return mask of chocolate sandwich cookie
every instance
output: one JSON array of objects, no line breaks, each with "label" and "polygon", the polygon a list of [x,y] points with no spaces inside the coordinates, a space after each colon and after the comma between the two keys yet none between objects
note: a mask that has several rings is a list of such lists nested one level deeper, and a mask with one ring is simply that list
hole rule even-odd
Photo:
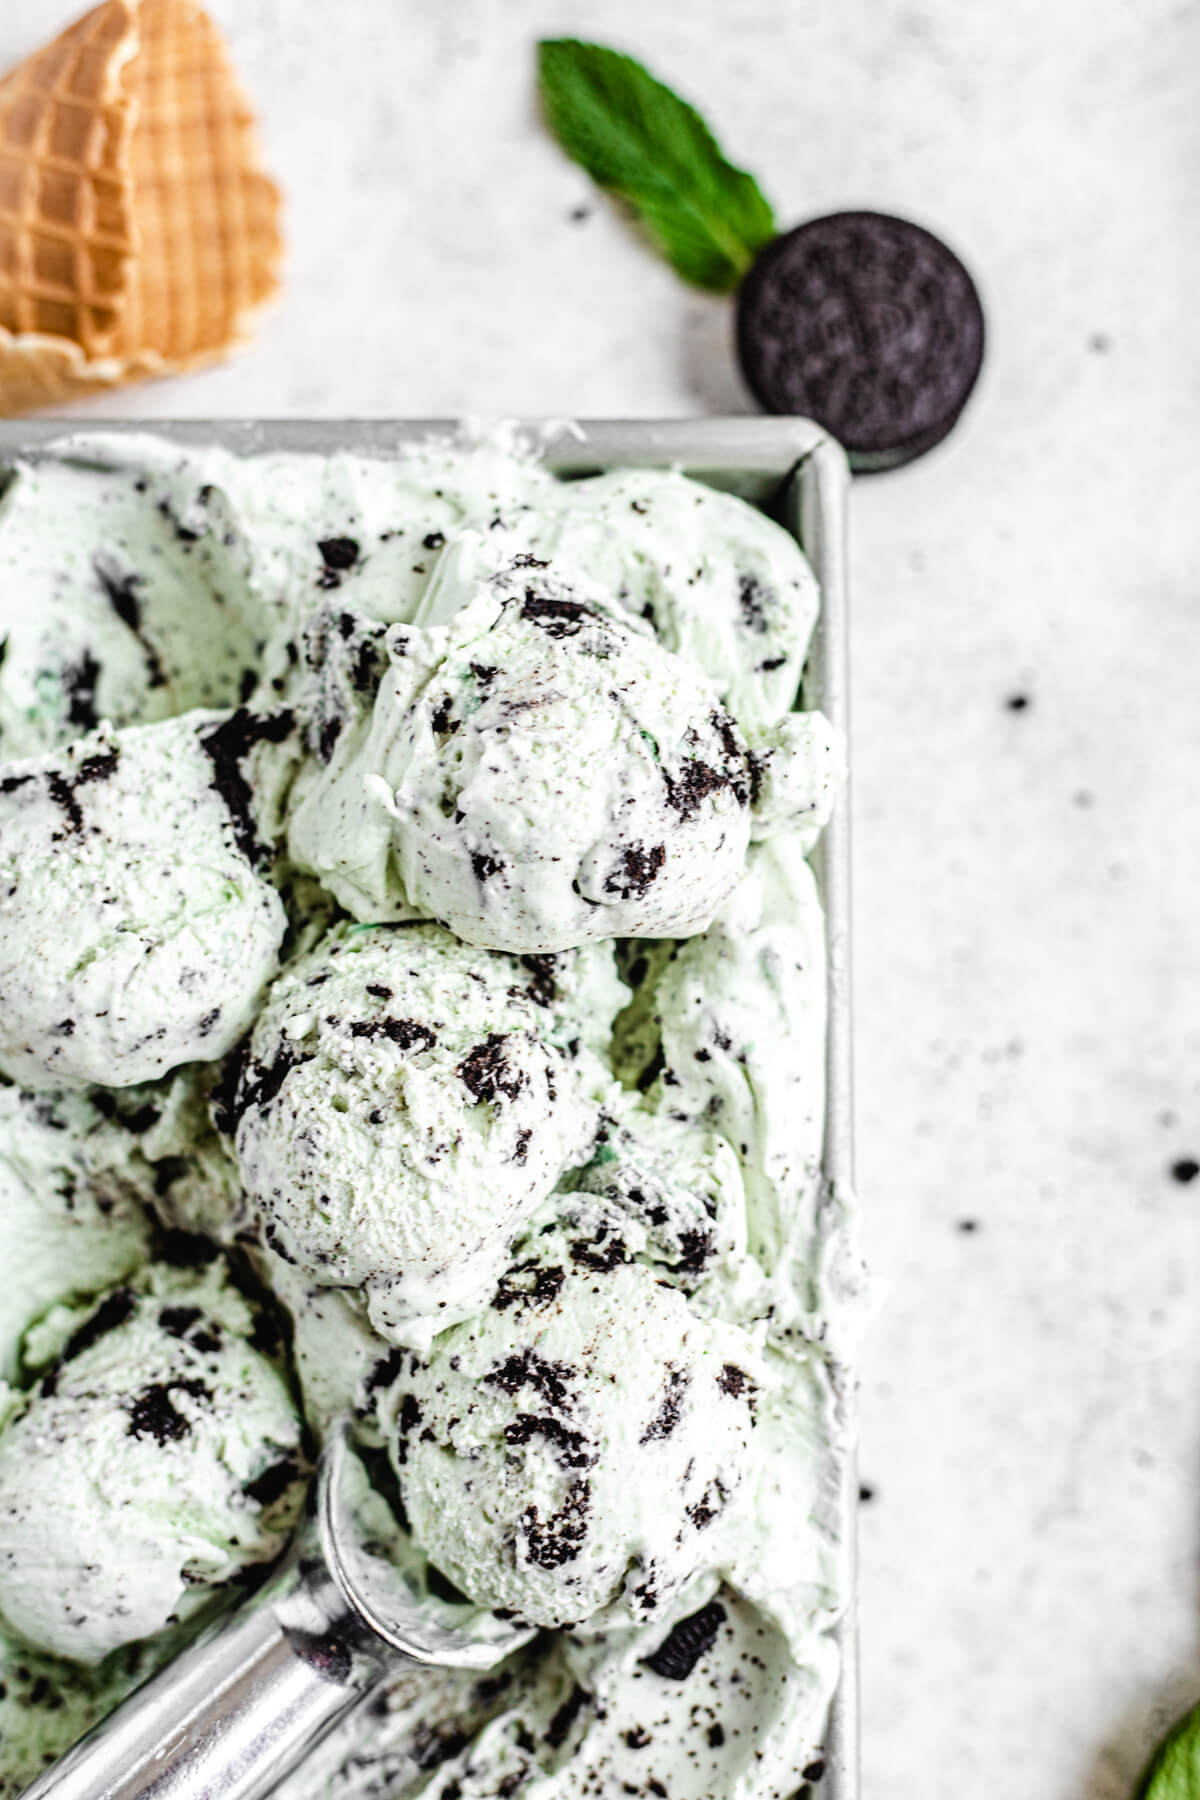
[{"label": "chocolate sandwich cookie", "polygon": [[973,280],[957,257],[937,238],[912,222],[873,212],[844,212],[815,219],[775,239],[760,253],[738,294],[737,351],[747,383],[766,412],[807,414],[826,427],[844,445],[854,469],[867,472],[898,466],[934,447],[953,427],[976,381],[982,361],[985,331],[982,307]]}]

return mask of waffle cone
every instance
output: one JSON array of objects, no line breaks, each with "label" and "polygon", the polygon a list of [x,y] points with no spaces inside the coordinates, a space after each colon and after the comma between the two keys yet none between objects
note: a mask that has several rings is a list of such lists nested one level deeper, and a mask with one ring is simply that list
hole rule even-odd
[{"label": "waffle cone", "polygon": [[281,253],[278,189],[261,168],[254,121],[215,26],[194,0],[107,0],[0,81],[0,414],[7,415],[114,387],[143,376],[178,371],[219,359],[243,337],[254,314],[276,291]]}]

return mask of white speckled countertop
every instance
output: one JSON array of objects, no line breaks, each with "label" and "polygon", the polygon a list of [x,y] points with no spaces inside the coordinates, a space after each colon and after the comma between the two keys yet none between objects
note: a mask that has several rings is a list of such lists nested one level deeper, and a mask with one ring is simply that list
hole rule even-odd
[{"label": "white speckled countertop", "polygon": [[[977,399],[956,435],[922,464],[857,486],[853,512],[859,1147],[872,1259],[892,1292],[869,1349],[862,1453],[865,1800],[1126,1800],[1151,1737],[1200,1691],[1200,1182],[1172,1178],[1172,1164],[1200,1155],[1200,837],[1194,796],[1200,783],[1200,105],[1200,11],[1193,0],[736,0],[452,0],[212,0],[263,110],[272,161],[291,195],[288,299],[255,348],[229,368],[121,396],[93,414],[668,414],[747,410],[730,358],[728,307],[683,289],[545,139],[531,103],[531,40],[570,30],[633,49],[705,106],[734,157],[754,165],[786,222],[856,203],[910,213],[943,233],[975,268],[989,309],[991,352]],[[73,0],[5,0],[0,59],[19,56],[74,12]]]}]

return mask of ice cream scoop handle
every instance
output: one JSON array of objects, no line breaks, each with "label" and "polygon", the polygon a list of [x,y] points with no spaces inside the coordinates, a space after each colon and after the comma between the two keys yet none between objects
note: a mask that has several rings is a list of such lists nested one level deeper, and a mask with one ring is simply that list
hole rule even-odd
[{"label": "ice cream scoop handle", "polygon": [[140,1689],[27,1790],[22,1800],[262,1800],[380,1675],[387,1651],[370,1641],[321,1568],[292,1568],[279,1590],[238,1614],[185,1652]]}]

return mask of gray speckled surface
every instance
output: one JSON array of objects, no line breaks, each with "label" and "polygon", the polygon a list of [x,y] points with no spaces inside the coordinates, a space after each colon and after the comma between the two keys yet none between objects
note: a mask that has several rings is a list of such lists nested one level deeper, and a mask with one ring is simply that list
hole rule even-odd
[{"label": "gray speckled surface", "polygon": [[[1191,0],[888,1],[698,0],[681,10],[657,0],[370,0],[213,0],[264,110],[273,162],[289,186],[293,276],[285,305],[255,349],[231,367],[105,402],[92,413],[688,413],[746,409],[729,357],[727,307],[683,290],[545,141],[531,107],[529,41],[540,31],[578,30],[638,50],[704,103],[735,156],[756,166],[788,221],[846,204],[891,206],[942,230],[980,275],[993,335],[978,399],[954,439],[918,467],[856,488],[853,510],[860,1167],[874,1261],[892,1293],[869,1349],[864,1440],[863,1578],[866,1800],[1124,1800],[1151,1736],[1200,1689],[1200,1342],[1193,1317],[1200,1267],[1200,1185],[1171,1180],[1171,1162],[1200,1152],[1200,980],[1197,963],[1200,598],[1199,111],[1200,11]],[[71,0],[7,0],[0,51],[18,55],[73,11]]]}]

